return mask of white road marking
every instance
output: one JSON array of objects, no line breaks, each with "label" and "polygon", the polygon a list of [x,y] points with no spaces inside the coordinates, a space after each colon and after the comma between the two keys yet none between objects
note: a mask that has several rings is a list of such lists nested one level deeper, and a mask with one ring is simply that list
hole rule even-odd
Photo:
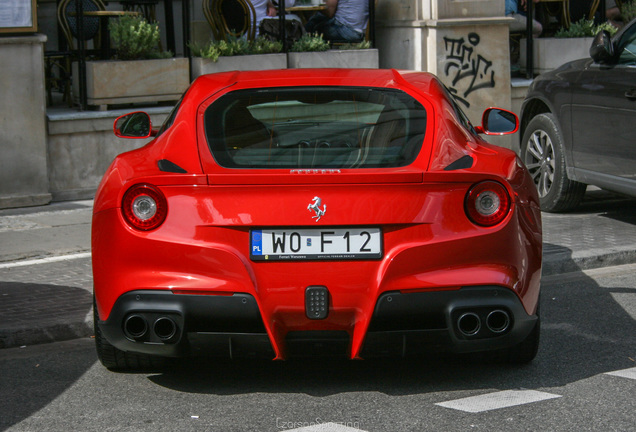
[{"label": "white road marking", "polygon": [[[366,432],[362,430],[352,427],[347,426],[343,424],[337,423],[330,422],[326,423],[314,424],[294,429],[285,430],[284,432]],[[294,422],[289,422],[290,424],[294,425]],[[297,422],[300,423],[305,423],[303,422]]]},{"label": "white road marking", "polygon": [[636,380],[636,367],[632,368],[611,372],[607,372],[606,374],[609,375],[621,377]]},{"label": "white road marking", "polygon": [[67,261],[77,259],[87,258],[91,257],[90,251],[85,253],[80,253],[65,255],[49,257],[40,259],[35,259],[3,263],[0,264],[0,269],[5,269],[26,266],[33,265],[44,264],[63,261]]},{"label": "white road marking", "polygon": [[472,413],[476,413],[526,404],[562,397],[558,395],[532,390],[508,390],[493,393],[459,399],[435,404],[443,407]]}]

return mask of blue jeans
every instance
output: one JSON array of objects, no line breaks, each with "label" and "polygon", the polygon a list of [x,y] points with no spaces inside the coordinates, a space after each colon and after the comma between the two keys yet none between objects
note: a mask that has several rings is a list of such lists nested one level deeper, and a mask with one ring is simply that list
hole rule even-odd
[{"label": "blue jeans", "polygon": [[355,30],[351,27],[344,24],[333,18],[329,18],[320,12],[313,15],[308,21],[305,26],[308,33],[318,33],[323,35],[324,39],[337,42],[347,42],[356,43],[361,42],[364,38],[364,34]]}]

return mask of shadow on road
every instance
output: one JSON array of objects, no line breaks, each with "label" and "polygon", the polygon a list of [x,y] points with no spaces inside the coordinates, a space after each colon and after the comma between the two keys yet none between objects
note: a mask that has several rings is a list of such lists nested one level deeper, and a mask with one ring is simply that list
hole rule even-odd
[{"label": "shadow on road", "polygon": [[[37,355],[33,355],[31,347],[0,350],[0,432],[7,429],[37,415],[40,410],[44,409],[68,391],[96,363],[96,355],[92,344],[87,344],[87,339],[79,339],[53,344],[45,344],[37,346]],[[20,429],[16,430],[60,430],[56,425],[48,424],[44,427]]]},{"label": "shadow on road", "polygon": [[[8,346],[28,346],[38,343],[72,339],[89,334],[85,318],[91,309],[92,295],[84,289],[76,287],[30,283],[8,282],[0,282],[0,348]],[[85,373],[95,362],[95,352],[87,352],[73,348],[59,352],[60,345],[47,344],[41,346],[42,355],[33,358],[26,349],[16,348],[0,349],[0,429],[0,431],[29,417],[47,405],[65,391]]]},{"label": "shadow on road", "polygon": [[92,294],[84,289],[77,287],[33,283],[11,282],[0,282],[0,309],[2,316],[0,323],[0,348],[10,347],[71,339],[88,335],[90,330],[85,322],[86,315],[91,311],[92,299]]},{"label": "shadow on road", "polygon": [[627,214],[626,209],[633,209],[636,205],[636,198],[630,197],[599,189],[592,189],[591,191],[589,186],[588,189],[580,205],[572,212],[567,214],[596,213],[602,212],[605,213],[623,213]]}]

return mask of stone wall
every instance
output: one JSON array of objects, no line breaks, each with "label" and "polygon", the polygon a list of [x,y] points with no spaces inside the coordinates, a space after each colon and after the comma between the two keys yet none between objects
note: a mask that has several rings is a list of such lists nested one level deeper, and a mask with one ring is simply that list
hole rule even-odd
[{"label": "stone wall", "polygon": [[51,198],[48,189],[45,117],[45,103],[43,47],[47,37],[41,35],[0,37],[0,189],[0,208],[47,204]]},{"label": "stone wall", "polygon": [[[376,39],[380,54],[380,67],[426,71],[435,74],[449,89],[475,126],[481,124],[481,117],[484,109],[493,106],[512,109],[509,52],[509,18],[504,17],[504,3],[499,0],[381,0],[377,4]],[[487,137],[492,143],[509,147],[513,144],[510,137]]]},{"label": "stone wall", "polygon": [[[49,173],[50,191],[54,201],[59,201],[92,198],[106,169],[118,154],[141,147],[150,140],[116,138],[113,132],[113,125],[116,118],[133,109],[102,112],[80,112],[66,111],[58,112],[52,111],[48,113],[48,139],[47,146],[49,161]],[[172,107],[157,107],[143,110],[151,115],[152,124],[158,126],[162,124]]]}]

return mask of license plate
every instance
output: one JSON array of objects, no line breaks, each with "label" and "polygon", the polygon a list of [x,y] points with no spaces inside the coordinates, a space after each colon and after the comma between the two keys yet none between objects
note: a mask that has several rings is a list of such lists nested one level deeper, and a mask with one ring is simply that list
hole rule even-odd
[{"label": "license plate", "polygon": [[287,228],[285,229],[271,229],[251,230],[250,235],[250,256],[253,261],[340,260],[378,259],[382,257],[382,234],[380,228],[339,228],[301,229]]}]

